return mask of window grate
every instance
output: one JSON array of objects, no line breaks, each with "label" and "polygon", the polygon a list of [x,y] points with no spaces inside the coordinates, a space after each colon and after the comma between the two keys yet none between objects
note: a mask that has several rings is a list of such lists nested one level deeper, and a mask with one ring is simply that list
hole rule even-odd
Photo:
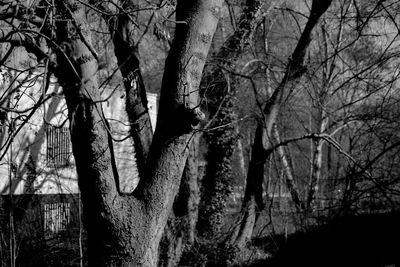
[{"label": "window grate", "polygon": [[68,226],[70,222],[70,203],[51,203],[49,204],[44,204],[43,208],[44,210],[44,227],[45,237],[48,238],[53,236],[61,232],[66,231]]},{"label": "window grate", "polygon": [[71,153],[70,142],[70,136],[68,128],[64,127],[60,128],[48,125],[46,128],[47,144],[47,161],[50,162],[56,166],[64,166],[69,165],[69,161]]}]

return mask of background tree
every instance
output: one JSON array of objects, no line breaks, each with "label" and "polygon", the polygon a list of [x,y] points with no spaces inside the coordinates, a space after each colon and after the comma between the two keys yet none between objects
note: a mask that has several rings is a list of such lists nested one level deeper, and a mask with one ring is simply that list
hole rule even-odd
[{"label": "background tree", "polygon": [[[70,127],[88,234],[89,264],[98,266],[142,265],[156,266],[159,257],[161,266],[191,265],[195,266],[241,264],[246,261],[240,257],[264,257],[274,251],[281,234],[289,240],[288,234],[298,229],[305,230],[352,214],[389,212],[398,207],[398,92],[398,48],[397,1],[228,1],[201,0],[188,3],[181,1],[72,1],[34,2],[2,1],[0,11],[0,41],[4,46],[0,64],[11,74],[10,86],[3,86],[0,98],[1,145],[0,156],[3,160],[21,126],[33,123],[31,117],[41,105],[55,105],[64,95],[68,106]],[[113,147],[119,145],[112,121],[108,121],[101,108],[103,88],[111,85],[127,99],[118,100],[126,109],[136,155],[139,177],[121,177]],[[154,135],[150,126],[144,88],[152,92],[161,92],[158,121]],[[38,174],[33,153],[20,151],[33,158],[17,165],[16,172],[29,173],[27,193]],[[32,105],[14,106],[20,94],[30,94],[24,84],[36,82],[44,87],[38,95],[31,95]],[[206,168],[199,213],[197,208],[202,165]],[[47,85],[55,76],[63,92],[49,92]],[[258,233],[269,244],[257,247]],[[128,190],[120,187],[120,180],[130,180]],[[19,87],[17,75],[26,77]],[[217,28],[218,12],[224,15]],[[201,107],[210,121],[201,123],[204,116]],[[10,63],[17,53],[16,66]],[[208,58],[207,67],[203,76],[203,67]],[[19,185],[10,181],[10,188]]]}]

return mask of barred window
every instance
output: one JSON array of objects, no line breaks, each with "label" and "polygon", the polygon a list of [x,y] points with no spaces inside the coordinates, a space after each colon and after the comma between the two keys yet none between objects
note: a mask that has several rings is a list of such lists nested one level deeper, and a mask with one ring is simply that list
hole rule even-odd
[{"label": "barred window", "polygon": [[49,204],[44,204],[43,208],[44,210],[44,229],[45,237],[48,238],[67,230],[67,228],[70,222],[70,203],[51,203]]},{"label": "barred window", "polygon": [[69,165],[69,162],[71,153],[70,136],[69,131],[67,127],[62,127],[60,128],[48,125],[46,128],[47,144],[47,161],[55,166],[64,166]]}]

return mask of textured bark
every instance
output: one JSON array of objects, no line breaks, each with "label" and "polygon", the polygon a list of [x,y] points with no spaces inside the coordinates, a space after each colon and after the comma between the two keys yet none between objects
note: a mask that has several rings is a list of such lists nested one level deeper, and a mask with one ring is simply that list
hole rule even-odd
[{"label": "textured bark", "polygon": [[172,210],[161,242],[160,251],[160,266],[177,266],[184,250],[189,250],[195,239],[195,231],[198,215],[199,191],[198,181],[199,177],[198,151],[199,147],[199,136],[197,133],[193,138],[190,149],[189,155],[186,162],[178,194],[174,202]]},{"label": "textured bark", "polygon": [[145,179],[142,179],[132,196],[120,195],[116,186],[109,132],[99,102],[99,91],[96,77],[97,61],[90,44],[90,36],[83,7],[73,0],[58,2],[57,9],[61,16],[71,19],[57,21],[57,37],[59,42],[64,44],[64,51],[58,51],[57,58],[60,68],[56,74],[64,89],[69,113],[72,144],[78,173],[86,226],[88,231],[88,242],[89,262],[90,266],[156,266],[158,257],[158,245],[176,194],[178,190],[188,152],[188,145],[194,128],[203,117],[198,108],[198,87],[213,34],[215,30],[222,1],[211,0],[203,1],[178,1],[177,10],[177,20],[186,22],[177,25],[174,40],[166,64],[162,88],[157,128],[146,164]]},{"label": "textured bark", "polygon": [[[207,163],[206,172],[202,186],[202,200],[199,210],[199,221],[197,227],[199,235],[208,238],[215,238],[220,232],[223,220],[226,210],[226,203],[232,191],[232,168],[231,166],[233,153],[237,146],[238,135],[237,116],[235,110],[238,78],[217,69],[212,71],[210,75],[205,80],[211,80],[213,90],[213,94],[208,97],[212,102],[209,107],[210,115],[213,119],[210,128],[216,128],[204,134],[208,144]],[[231,37],[225,41],[216,57],[221,62],[218,62],[223,68],[238,72],[239,56],[248,46],[251,42],[253,33],[256,27],[264,1],[252,0],[247,0],[246,5],[239,21],[237,28]]]},{"label": "textured bark", "polygon": [[[151,174],[152,180],[145,180],[143,184],[139,184],[139,190],[142,185],[145,189],[143,195],[149,205],[153,204],[153,215],[159,224],[149,231],[153,243],[158,245],[164,227],[175,196],[178,190],[181,177],[188,153],[188,146],[192,136],[192,129],[203,118],[203,114],[198,110],[198,88],[206,58],[217,23],[222,1],[209,0],[189,2],[185,1],[178,2],[177,9],[177,21],[186,21],[186,24],[178,24],[175,33],[175,37],[166,64],[161,94],[159,113],[157,123],[157,129],[155,133],[147,167]],[[157,252],[159,247],[155,246],[153,252]],[[159,153],[167,153],[168,155],[159,156]],[[161,175],[160,170],[164,171]]]},{"label": "textured bark", "polygon": [[[57,29],[57,38],[60,43],[64,43],[64,51],[57,51],[58,61],[60,68],[55,74],[63,87],[68,108],[70,124],[71,138],[78,176],[79,187],[82,194],[82,199],[84,210],[84,216],[88,232],[88,248],[90,261],[92,265],[111,265],[112,260],[107,257],[111,256],[125,258],[121,255],[129,254],[125,248],[123,239],[118,236],[122,234],[118,228],[121,220],[115,216],[119,213],[120,203],[116,201],[118,196],[111,165],[112,161],[108,140],[108,133],[105,126],[100,104],[96,103],[100,99],[96,74],[97,68],[97,62],[88,47],[77,33],[77,29],[73,30],[72,19],[79,26],[79,30],[84,34],[85,42],[90,42],[90,35],[83,8],[70,9],[73,3],[69,2],[62,3],[58,2],[58,9],[62,16],[68,17],[72,20],[58,22]],[[68,8],[72,12],[67,12]]]},{"label": "textured bark", "polygon": [[218,115],[214,118],[214,122],[211,127],[223,126],[209,132],[205,135],[208,145],[206,173],[202,183],[201,203],[199,209],[199,219],[197,227],[199,235],[207,239],[215,237],[220,234],[226,211],[226,205],[232,190],[232,157],[236,147],[237,133],[235,122],[237,118],[236,112],[234,110],[236,102],[235,97],[230,94],[223,99],[224,102],[219,111]]},{"label": "textured bark", "polygon": [[237,63],[237,57],[239,57],[246,47],[248,47],[251,42],[254,31],[258,23],[261,18],[260,13],[265,1],[257,0],[246,0],[245,6],[235,31],[231,37],[225,41],[223,45],[217,55],[217,59],[221,60],[220,64],[227,64],[224,66],[228,66],[233,63],[234,67]]},{"label": "textured bark", "polygon": [[158,266],[163,267],[171,267],[178,266],[184,247],[184,237],[181,235],[183,234],[180,228],[185,224],[177,217],[175,215],[172,211],[169,217],[167,224],[164,230],[163,236],[160,245],[160,249],[159,262]]},{"label": "textured bark", "polygon": [[198,217],[198,207],[199,203],[200,191],[198,183],[199,179],[199,146],[200,136],[198,135],[193,136],[193,140],[182,178],[179,193],[176,200],[174,204],[174,211],[177,216],[181,217],[185,217],[185,224],[186,224],[183,228],[185,238],[188,244],[193,244],[195,237],[195,229]]},{"label": "textured bark", "polygon": [[[145,166],[153,135],[147,104],[146,94],[139,66],[139,61],[136,55],[135,46],[132,33],[135,26],[126,14],[122,14],[110,18],[105,16],[112,34],[115,51],[123,78],[127,96],[126,101],[127,112],[131,125],[131,134],[134,141],[139,177],[144,178]],[[160,266],[174,266],[179,262],[183,247],[194,241],[194,226],[197,221],[198,191],[197,179],[198,175],[196,169],[198,166],[197,161],[198,137],[196,136],[187,161],[178,195],[178,199],[175,200],[174,206],[178,206],[184,208],[179,212],[171,212],[164,234],[160,251]],[[130,8],[134,8],[134,1],[128,1],[123,3],[123,7]],[[103,9],[107,9],[103,5]]]}]

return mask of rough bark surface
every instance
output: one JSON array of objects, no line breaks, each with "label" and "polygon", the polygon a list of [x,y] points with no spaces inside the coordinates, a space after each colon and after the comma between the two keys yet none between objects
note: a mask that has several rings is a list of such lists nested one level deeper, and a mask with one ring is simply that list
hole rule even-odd
[{"label": "rough bark surface", "polygon": [[161,243],[160,250],[160,262],[159,266],[177,266],[184,250],[189,250],[195,239],[195,231],[198,215],[199,191],[199,187],[198,183],[199,177],[198,151],[199,145],[199,136],[197,133],[193,138],[190,148],[189,155],[186,162],[178,194],[174,202],[172,210],[167,223]]},{"label": "rough bark surface", "polygon": [[188,244],[192,244],[195,239],[195,229],[198,217],[198,209],[200,193],[199,183],[199,142],[200,137],[198,134],[193,137],[193,139],[182,178],[179,193],[176,200],[174,204],[174,212],[177,216],[185,218],[185,224],[183,228],[185,238]]},{"label": "rough bark surface", "polygon": [[[90,35],[83,8],[72,9],[72,2],[59,3],[58,9],[65,16],[71,20],[58,22],[57,33],[58,41],[65,43],[64,51],[58,51],[58,62],[61,70],[55,73],[64,90],[69,113],[71,138],[79,180],[78,180],[81,193],[88,233],[89,258],[98,258],[107,264],[113,261],[109,259],[105,259],[106,255],[113,255],[113,257],[119,257],[127,253],[125,246],[119,237],[122,233],[118,230],[118,226],[121,222],[120,218],[116,218],[120,205],[117,201],[117,192],[111,162],[111,155],[108,142],[108,134],[100,104],[96,102],[100,99],[96,75],[97,67],[97,61],[88,47],[90,43]],[[84,33],[85,43],[78,34],[78,31]],[[96,256],[100,250],[104,252]]]},{"label": "rough bark surface", "polygon": [[[232,190],[232,170],[231,166],[233,153],[237,146],[238,134],[237,116],[235,110],[236,102],[237,86],[239,79],[230,74],[226,74],[220,69],[210,71],[211,74],[204,80],[210,80],[213,93],[207,97],[213,100],[209,107],[210,115],[213,119],[209,127],[213,130],[206,133],[205,137],[208,143],[207,163],[206,172],[202,185],[202,200],[199,210],[199,220],[197,228],[200,236],[207,238],[219,236],[221,230],[223,219],[225,216],[227,202]],[[226,40],[215,57],[222,68],[236,72],[239,64],[239,55],[248,47],[251,42],[253,33],[256,27],[260,12],[264,2],[256,0],[247,0],[243,13],[239,21],[237,28],[231,37]]]},{"label": "rough bark surface", "polygon": [[237,116],[234,110],[236,101],[234,95],[230,94],[222,98],[223,103],[218,111],[218,115],[214,118],[214,122],[210,127],[220,127],[207,133],[205,137],[208,143],[206,174],[202,182],[201,203],[199,209],[199,219],[197,227],[199,235],[207,239],[215,238],[221,233],[221,229],[226,211],[226,205],[232,190],[232,157],[236,148],[237,136],[237,132],[235,123]]},{"label": "rough bark surface", "polygon": [[57,72],[57,76],[64,89],[69,113],[71,136],[82,198],[85,221],[88,231],[89,266],[156,266],[158,257],[158,245],[176,194],[178,190],[188,152],[188,145],[194,128],[203,117],[198,108],[198,87],[207,55],[216,26],[222,2],[217,0],[197,1],[178,1],[177,10],[177,20],[186,22],[177,25],[174,40],[166,64],[162,88],[157,129],[154,136],[146,165],[145,179],[141,180],[133,195],[120,195],[117,189],[109,139],[109,132],[99,102],[99,93],[96,75],[98,64],[90,44],[90,35],[83,6],[73,0],[60,2],[57,8],[66,19],[57,22],[57,40],[64,44],[64,50],[57,53],[57,60],[61,69]]}]

